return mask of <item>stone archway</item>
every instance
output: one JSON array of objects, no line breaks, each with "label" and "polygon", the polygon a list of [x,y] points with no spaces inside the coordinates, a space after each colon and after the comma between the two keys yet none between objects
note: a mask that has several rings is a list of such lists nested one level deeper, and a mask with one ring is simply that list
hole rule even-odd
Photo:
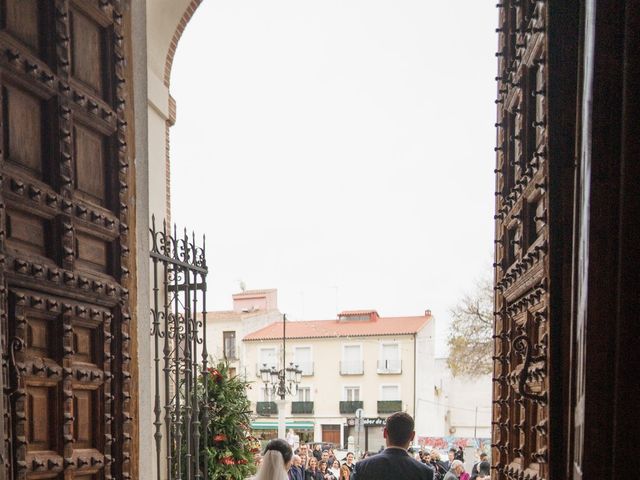
[{"label": "stone archway", "polygon": [[[132,0],[132,60],[135,94],[134,98],[136,121],[136,181],[137,215],[136,233],[138,285],[136,303],[138,312],[149,312],[150,307],[149,248],[149,224],[152,214],[160,220],[170,218],[170,129],[176,118],[176,105],[170,94],[170,77],[173,60],[181,36],[202,0]],[[138,479],[156,479],[155,445],[153,441],[154,429],[153,421],[154,389],[151,378],[141,373],[138,383],[138,426],[136,448]],[[138,372],[149,372],[153,370],[150,336],[151,323],[147,314],[139,314],[137,335],[138,357]]]}]

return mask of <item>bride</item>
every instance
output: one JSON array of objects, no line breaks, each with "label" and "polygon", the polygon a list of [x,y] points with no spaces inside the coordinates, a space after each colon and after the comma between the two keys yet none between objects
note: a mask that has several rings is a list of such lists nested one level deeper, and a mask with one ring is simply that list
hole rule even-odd
[{"label": "bride", "polygon": [[266,446],[263,454],[261,463],[257,474],[254,480],[288,480],[287,473],[292,461],[293,452],[290,446],[285,440],[279,439],[273,439]]}]

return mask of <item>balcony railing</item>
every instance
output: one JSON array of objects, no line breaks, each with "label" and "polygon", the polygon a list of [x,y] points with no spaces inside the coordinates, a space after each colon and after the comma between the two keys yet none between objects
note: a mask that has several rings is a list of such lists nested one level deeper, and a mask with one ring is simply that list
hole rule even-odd
[{"label": "balcony railing", "polygon": [[377,367],[377,373],[382,374],[402,374],[402,363],[399,359],[397,360],[378,360]]},{"label": "balcony railing", "polygon": [[261,416],[278,415],[278,408],[276,402],[263,402],[256,402],[256,413]]},{"label": "balcony railing", "polygon": [[388,400],[384,401],[377,401],[377,413],[381,414],[384,413],[394,413],[402,410],[402,400]]},{"label": "balcony railing", "polygon": [[340,375],[362,375],[364,372],[364,361],[340,361]]},{"label": "balcony railing", "polygon": [[302,371],[302,376],[310,376],[314,375],[314,362],[310,361],[305,361],[307,362],[295,362],[293,363],[299,367]]},{"label": "balcony railing", "polygon": [[340,401],[339,406],[339,410],[341,414],[355,413],[358,408],[363,408],[363,401]]},{"label": "balcony railing", "polygon": [[291,414],[314,414],[314,402],[310,401],[292,401],[291,408]]}]

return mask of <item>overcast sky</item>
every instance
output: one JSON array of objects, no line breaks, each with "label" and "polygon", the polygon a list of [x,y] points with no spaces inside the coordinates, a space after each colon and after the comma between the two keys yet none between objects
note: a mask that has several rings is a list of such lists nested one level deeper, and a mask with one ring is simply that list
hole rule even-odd
[{"label": "overcast sky", "polygon": [[231,296],[243,281],[248,289],[278,288],[280,310],[293,319],[333,319],[340,310],[374,308],[383,316],[419,315],[430,308],[438,320],[440,343],[444,342],[450,307],[490,269],[493,246],[494,158],[495,130],[496,20],[495,0],[438,1],[434,0],[204,0],[179,42],[170,88],[178,106],[178,120],[171,133],[173,221],[207,235],[209,309],[231,309]]}]

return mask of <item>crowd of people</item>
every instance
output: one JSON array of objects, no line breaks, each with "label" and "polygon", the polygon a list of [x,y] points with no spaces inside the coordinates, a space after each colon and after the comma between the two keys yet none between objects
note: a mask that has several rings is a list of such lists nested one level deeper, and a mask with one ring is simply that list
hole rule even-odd
[{"label": "crowd of people", "polygon": [[425,450],[417,452],[416,459],[428,466],[434,473],[434,480],[488,480],[490,477],[490,465],[487,459],[487,453],[480,453],[479,457],[479,461],[474,464],[470,473],[465,471],[464,462],[464,454],[463,450],[460,446],[458,449],[453,448],[449,449],[447,461],[442,459],[439,451],[435,449],[431,450]]},{"label": "crowd of people", "polygon": [[327,445],[325,449],[321,444],[316,444],[311,450],[309,445],[302,443],[293,453],[292,464],[288,471],[288,480],[349,480],[353,469],[355,456],[352,452],[348,452],[342,460],[338,459],[332,445]]},{"label": "crowd of people", "polygon": [[284,439],[271,440],[265,448],[255,480],[394,480],[398,478],[405,480],[490,480],[490,466],[485,453],[481,453],[479,461],[475,463],[470,473],[465,471],[463,449],[450,448],[447,460],[442,460],[437,450],[412,452],[413,457],[408,451],[415,434],[413,417],[403,412],[399,412],[388,417],[384,433],[387,448],[376,454],[366,452],[356,463],[354,454],[349,451],[343,459],[338,459],[332,446],[317,444],[313,446],[302,443],[295,449]]}]

